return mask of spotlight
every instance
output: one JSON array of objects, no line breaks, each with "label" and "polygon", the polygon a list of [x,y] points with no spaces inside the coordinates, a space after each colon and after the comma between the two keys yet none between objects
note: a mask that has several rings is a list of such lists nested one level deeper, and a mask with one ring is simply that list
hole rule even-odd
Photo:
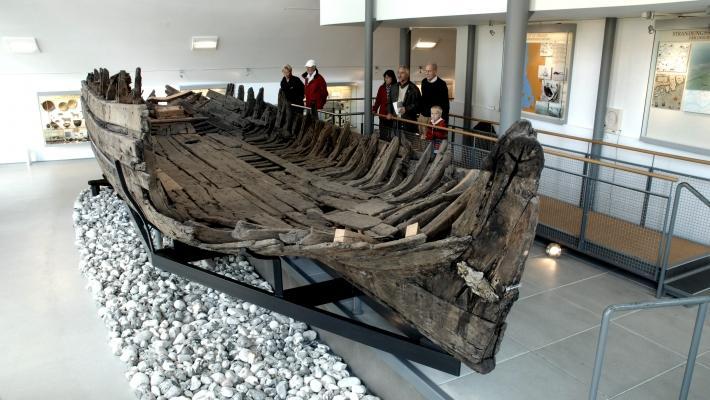
[{"label": "spotlight", "polygon": [[654,26],[651,23],[648,27],[648,32],[649,34],[653,34],[656,30]]},{"label": "spotlight", "polygon": [[562,253],[562,248],[558,243],[554,243],[554,242],[549,244],[546,248],[546,254],[550,257],[556,258],[560,256]]},{"label": "spotlight", "polygon": [[490,29],[489,32],[491,36],[494,36],[495,35],[495,31],[494,29]]}]

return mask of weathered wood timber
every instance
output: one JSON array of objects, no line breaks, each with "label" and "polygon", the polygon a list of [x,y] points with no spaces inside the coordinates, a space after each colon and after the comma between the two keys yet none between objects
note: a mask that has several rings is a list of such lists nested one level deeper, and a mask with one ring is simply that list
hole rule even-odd
[{"label": "weathered wood timber", "polygon": [[[426,147],[398,136],[389,142],[319,120],[290,107],[280,93],[278,106],[264,102],[264,91],[239,87],[229,83],[226,96],[210,90],[206,96],[166,86],[166,96],[142,98],[142,79],[137,68],[133,90],[130,77],[124,70],[112,76],[102,67],[89,73],[82,85],[82,99],[92,147],[104,175],[122,197],[132,196],[149,222],[174,239],[209,250],[236,254],[246,248],[263,255],[311,257],[327,264],[354,285],[396,313],[403,320],[476,371],[486,373],[495,368],[495,356],[506,328],[505,318],[519,294],[519,282],[537,224],[538,207],[537,188],[544,161],[543,152],[528,121],[517,121],[496,144],[480,170],[464,171],[452,166],[456,145],[442,141],[435,155],[430,142]],[[115,162],[119,163],[129,189],[124,194]]]}]

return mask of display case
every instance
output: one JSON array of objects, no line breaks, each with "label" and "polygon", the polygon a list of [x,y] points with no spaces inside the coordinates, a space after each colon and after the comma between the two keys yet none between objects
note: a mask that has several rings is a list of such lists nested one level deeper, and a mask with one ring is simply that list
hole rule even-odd
[{"label": "display case", "polygon": [[88,141],[87,129],[86,128],[80,98],[80,92],[46,92],[42,93],[38,93],[38,102],[40,110],[40,117],[43,136],[45,144],[51,145],[84,142]]},{"label": "display case", "polygon": [[522,110],[525,116],[562,124],[566,124],[570,89],[570,74],[572,70],[572,62],[576,24],[555,24],[553,25],[532,25],[528,27],[523,78],[523,92],[521,100]]}]

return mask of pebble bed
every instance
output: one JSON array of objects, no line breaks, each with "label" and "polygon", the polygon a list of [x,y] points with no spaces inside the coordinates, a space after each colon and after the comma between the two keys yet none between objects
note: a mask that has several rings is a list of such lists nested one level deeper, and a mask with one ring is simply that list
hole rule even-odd
[{"label": "pebble bed", "polygon": [[[76,235],[76,244],[80,253],[80,271],[88,281],[88,288],[98,305],[98,315],[108,327],[110,350],[126,364],[128,383],[138,399],[209,400],[223,399],[352,400],[376,400],[357,377],[351,376],[346,364],[317,338],[317,333],[303,323],[181,278],[153,267],[129,217],[125,204],[109,189],[102,189],[98,196],[92,197],[89,190],[82,191],[75,203],[73,216]],[[228,256],[199,264],[205,268],[264,289],[271,290],[270,286],[242,256]]]}]

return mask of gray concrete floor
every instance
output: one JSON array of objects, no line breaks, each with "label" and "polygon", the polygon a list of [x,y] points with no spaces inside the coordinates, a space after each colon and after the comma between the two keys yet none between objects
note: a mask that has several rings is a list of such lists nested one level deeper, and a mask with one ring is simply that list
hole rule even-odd
[{"label": "gray concrete floor", "polygon": [[[602,311],[610,304],[655,300],[654,291],[610,270],[568,254],[556,259],[547,257],[542,246],[537,242],[533,247],[522,280],[521,297],[513,307],[508,318],[509,326],[498,356],[498,366],[488,375],[479,375],[467,369],[458,377],[421,367],[419,368],[455,400],[528,399],[562,400],[587,398],[592,373]],[[600,388],[599,399],[637,400],[666,400],[678,397],[697,308],[679,308],[630,312],[613,317]],[[706,320],[704,333],[689,399],[702,400],[710,397],[710,321]]]},{"label": "gray concrete floor", "polygon": [[112,355],[106,343],[107,331],[96,315],[96,308],[78,270],[78,254],[75,247],[72,220],[73,203],[80,190],[87,187],[86,180],[100,178],[100,171],[94,159],[34,164],[30,167],[19,165],[0,165],[0,400],[47,399],[134,399],[123,373],[124,369],[120,360]]},{"label": "gray concrete floor", "polygon": [[[103,324],[96,316],[96,308],[79,273],[71,218],[73,201],[89,180],[101,176],[94,159],[26,165],[0,166],[0,361],[0,400],[41,399],[132,399],[120,361],[110,353]],[[458,377],[419,367],[437,384],[455,399],[478,400],[584,399],[588,390],[601,311],[610,304],[654,299],[651,290],[601,267],[567,254],[556,260],[547,258],[540,245],[536,243],[526,266],[520,300],[515,304],[509,317],[509,328],[498,357],[498,367],[489,375],[479,375],[466,370]],[[677,309],[633,312],[617,316],[612,325],[599,398],[659,400],[677,397],[696,309]],[[705,330],[690,399],[707,399],[710,392],[710,330]]]}]

